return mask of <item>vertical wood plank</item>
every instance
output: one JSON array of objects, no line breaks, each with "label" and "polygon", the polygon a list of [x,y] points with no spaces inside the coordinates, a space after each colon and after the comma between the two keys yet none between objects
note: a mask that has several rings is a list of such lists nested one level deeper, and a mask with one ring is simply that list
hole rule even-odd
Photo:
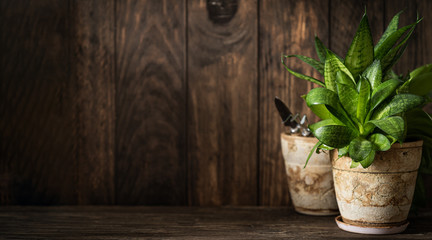
[{"label": "vertical wood plank", "polygon": [[0,27],[2,31],[0,39],[0,61],[1,71],[0,92],[0,159],[1,203],[8,204],[76,204],[75,184],[76,180],[76,158],[75,151],[76,147],[75,116],[73,105],[74,87],[68,77],[68,1],[58,1],[48,0],[34,1],[20,0],[18,1],[1,1],[0,11]]},{"label": "vertical wood plank", "polygon": [[115,102],[116,116],[116,198],[118,204],[163,204],[180,205],[186,202],[185,122],[184,60],[185,36],[185,5],[183,1],[130,1],[117,1],[116,8],[116,86]]},{"label": "vertical wood plank", "polygon": [[375,44],[377,43],[383,32],[384,20],[384,0],[365,0],[355,1],[331,0],[330,15],[330,49],[340,56],[344,58],[354,37],[358,26],[366,8],[370,27],[371,27],[372,36]]},{"label": "vertical wood plank", "polygon": [[[307,114],[311,123],[319,120],[307,107],[300,95],[306,94],[313,87],[311,83],[294,77],[286,71],[280,61],[281,53],[288,55],[293,54],[305,55],[317,59],[314,46],[314,39],[315,33],[326,45],[328,37],[328,1],[317,0],[313,1],[295,1],[273,0],[260,2],[260,95],[260,203],[264,205],[287,205],[289,201],[289,195],[284,163],[280,148],[280,133],[284,130],[273,101],[274,97],[278,96],[286,103],[293,112]],[[287,63],[291,69],[319,79],[324,79],[320,74],[304,63],[291,58]]]},{"label": "vertical wood plank", "polygon": [[71,25],[71,70],[72,82],[76,82],[77,94],[75,101],[77,114],[77,151],[78,171],[77,194],[79,204],[114,204],[114,198],[114,70],[114,0],[106,1],[95,1],[80,0],[71,2],[70,11]]},{"label": "vertical wood plank", "polygon": [[[194,205],[257,205],[257,132],[258,128],[257,87],[257,1],[238,1],[238,8],[234,11],[234,5],[223,5],[218,8],[218,4],[232,3],[237,1],[219,1],[189,0],[188,5],[188,107],[188,147],[189,171],[189,204]],[[215,7],[211,11],[207,11],[207,2]]]}]

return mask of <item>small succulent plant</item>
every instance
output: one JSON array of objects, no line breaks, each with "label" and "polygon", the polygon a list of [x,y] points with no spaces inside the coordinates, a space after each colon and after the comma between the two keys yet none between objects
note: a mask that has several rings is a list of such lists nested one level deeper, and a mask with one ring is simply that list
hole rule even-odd
[{"label": "small succulent plant", "polygon": [[[339,157],[349,155],[353,161],[351,167],[356,167],[360,164],[365,168],[369,167],[373,162],[376,152],[389,150],[392,144],[396,142],[402,143],[407,135],[407,117],[413,121],[421,119],[431,126],[432,120],[428,114],[418,108],[431,101],[429,95],[432,89],[432,65],[426,65],[416,69],[405,77],[396,75],[391,69],[405,50],[407,43],[420,19],[409,25],[399,28],[398,23],[401,12],[394,16],[378,43],[374,46],[366,11],[362,18],[354,38],[344,59],[340,57],[324,46],[317,36],[315,39],[315,46],[319,60],[300,55],[282,56],[282,62],[288,72],[299,78],[310,81],[320,86],[311,90],[307,95],[303,96],[308,107],[322,120],[309,126],[310,130],[319,141],[309,155],[306,164],[310,157],[317,148],[327,150],[338,149]],[[295,57],[310,65],[324,76],[324,82],[309,76],[293,71],[285,65],[285,58]],[[426,129],[429,135],[432,135],[432,129]],[[421,116],[420,119],[412,116]],[[413,115],[409,118],[409,114]]]}]

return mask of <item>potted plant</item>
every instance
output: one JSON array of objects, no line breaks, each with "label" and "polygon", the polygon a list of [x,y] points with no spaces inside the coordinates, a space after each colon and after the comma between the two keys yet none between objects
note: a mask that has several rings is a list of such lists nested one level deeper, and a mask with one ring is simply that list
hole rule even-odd
[{"label": "potted plant", "polygon": [[[431,119],[429,115],[418,108],[431,101],[428,95],[432,88],[432,66],[428,65],[418,68],[405,77],[396,75],[391,69],[401,56],[414,29],[421,19],[407,26],[398,29],[399,13],[394,16],[378,43],[374,46],[366,12],[362,18],[354,38],[344,59],[327,49],[316,36],[315,43],[319,61],[301,55],[283,56],[282,62],[287,70],[297,77],[313,82],[320,86],[311,90],[304,98],[309,108],[323,120],[309,126],[314,136],[319,140],[312,151],[320,149],[331,150],[335,191],[341,217],[336,218],[339,227],[352,232],[377,234],[396,233],[405,230],[407,224],[407,217],[412,201],[418,169],[420,164],[423,142],[425,138],[430,153]],[[289,69],[284,62],[285,57],[296,57],[312,66],[324,76],[324,82]],[[427,125],[409,126],[416,121],[422,121]],[[407,135],[410,141],[405,142]],[[305,162],[309,162],[310,155]]]},{"label": "potted plant", "polygon": [[308,168],[304,169],[304,156],[308,154],[319,140],[311,136],[309,128],[307,126],[307,119],[305,114],[300,120],[298,114],[292,114],[288,108],[280,99],[276,97],[275,102],[276,107],[280,115],[286,131],[281,133],[281,146],[291,200],[296,212],[308,215],[322,216],[335,215],[339,213],[336,201],[332,173],[332,169],[330,157],[328,151],[313,155],[309,162]]}]

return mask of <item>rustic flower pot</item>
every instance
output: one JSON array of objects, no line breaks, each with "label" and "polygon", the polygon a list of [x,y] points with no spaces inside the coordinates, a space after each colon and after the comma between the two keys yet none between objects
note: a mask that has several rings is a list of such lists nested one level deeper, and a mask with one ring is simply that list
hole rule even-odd
[{"label": "rustic flower pot", "polygon": [[336,202],[332,176],[331,162],[328,152],[321,152],[318,154],[314,153],[310,159],[306,168],[304,166],[308,155],[311,150],[318,141],[316,138],[291,135],[281,133],[281,141],[282,149],[288,181],[289,191],[295,210],[300,213],[310,215],[334,215],[338,213],[337,203]]},{"label": "rustic flower pot", "polygon": [[[365,169],[360,166],[351,169],[351,158],[347,157],[338,158],[336,149],[331,152],[331,156],[333,168],[333,175],[337,201],[342,218],[338,223],[339,227],[345,230],[359,233],[384,234],[396,233],[404,231],[407,225],[407,218],[410,208],[415,188],[417,174],[421,159],[422,149],[422,141],[411,142],[401,145],[397,143],[393,145],[391,149],[385,152],[377,152],[374,161],[371,166]],[[351,230],[341,227],[342,221],[345,226],[352,226]]]}]

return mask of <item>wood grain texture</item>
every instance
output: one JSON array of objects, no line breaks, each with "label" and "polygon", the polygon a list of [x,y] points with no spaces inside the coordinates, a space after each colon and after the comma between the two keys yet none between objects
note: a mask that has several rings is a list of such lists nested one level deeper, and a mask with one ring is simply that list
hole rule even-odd
[{"label": "wood grain texture", "polygon": [[190,0],[188,4],[188,92],[188,148],[189,170],[189,204],[194,205],[255,205],[257,201],[257,135],[258,127],[257,80],[257,1],[238,1],[238,11],[229,22],[221,24],[213,23],[209,18],[206,8],[206,0]]},{"label": "wood grain texture", "polygon": [[71,1],[70,11],[71,73],[72,82],[75,82],[77,94],[75,100],[78,125],[76,131],[78,136],[77,143],[77,169],[78,173],[77,188],[77,200],[79,204],[114,204],[114,120],[115,115],[114,108],[114,0],[107,1],[85,0],[81,1]]},{"label": "wood grain texture", "polygon": [[74,87],[69,78],[68,53],[68,2],[47,0],[35,1],[18,0],[20,1],[1,1],[0,24],[1,31],[0,46],[1,50],[0,59],[1,72],[0,91],[0,162],[1,196],[0,200],[2,204],[76,204],[75,184],[77,176],[76,170],[76,145],[75,116],[73,104]]},{"label": "wood grain texture", "polygon": [[171,204],[180,205],[186,203],[185,120],[185,90],[184,86],[185,56],[185,5],[183,1],[117,1],[116,12],[116,91],[115,98],[116,120],[116,196],[118,204]]},{"label": "wood grain texture", "polygon": [[[280,133],[285,130],[282,125],[273,100],[277,96],[287,103],[292,112],[306,114],[311,124],[319,119],[307,108],[301,95],[305,94],[313,87],[311,83],[293,76],[284,69],[280,59],[281,54],[289,55],[294,54],[304,55],[318,59],[314,49],[314,39],[315,33],[326,45],[328,37],[328,1],[317,0],[313,1],[295,1],[275,0],[260,2],[260,57],[259,61],[260,81],[260,174],[260,203],[264,205],[288,205],[289,197],[286,173],[280,146]],[[320,74],[306,64],[296,59],[289,59],[287,63],[288,67],[294,70],[319,79],[324,79]]]},{"label": "wood grain texture", "polygon": [[377,43],[384,30],[384,0],[362,0],[356,1],[330,0],[330,10],[330,49],[343,58],[344,58],[350,46],[365,10],[366,9],[374,43]]},{"label": "wood grain texture", "polygon": [[338,229],[333,216],[314,217],[297,214],[291,209],[285,208],[241,207],[206,208],[170,207],[123,207],[113,206],[109,207],[16,207],[0,208],[0,238],[11,239],[87,239],[91,240],[100,239],[252,239],[391,239],[432,239],[432,231],[430,227],[432,223],[432,214],[430,210],[421,212],[418,216],[410,217],[407,230],[401,234],[376,236],[350,233]]}]

